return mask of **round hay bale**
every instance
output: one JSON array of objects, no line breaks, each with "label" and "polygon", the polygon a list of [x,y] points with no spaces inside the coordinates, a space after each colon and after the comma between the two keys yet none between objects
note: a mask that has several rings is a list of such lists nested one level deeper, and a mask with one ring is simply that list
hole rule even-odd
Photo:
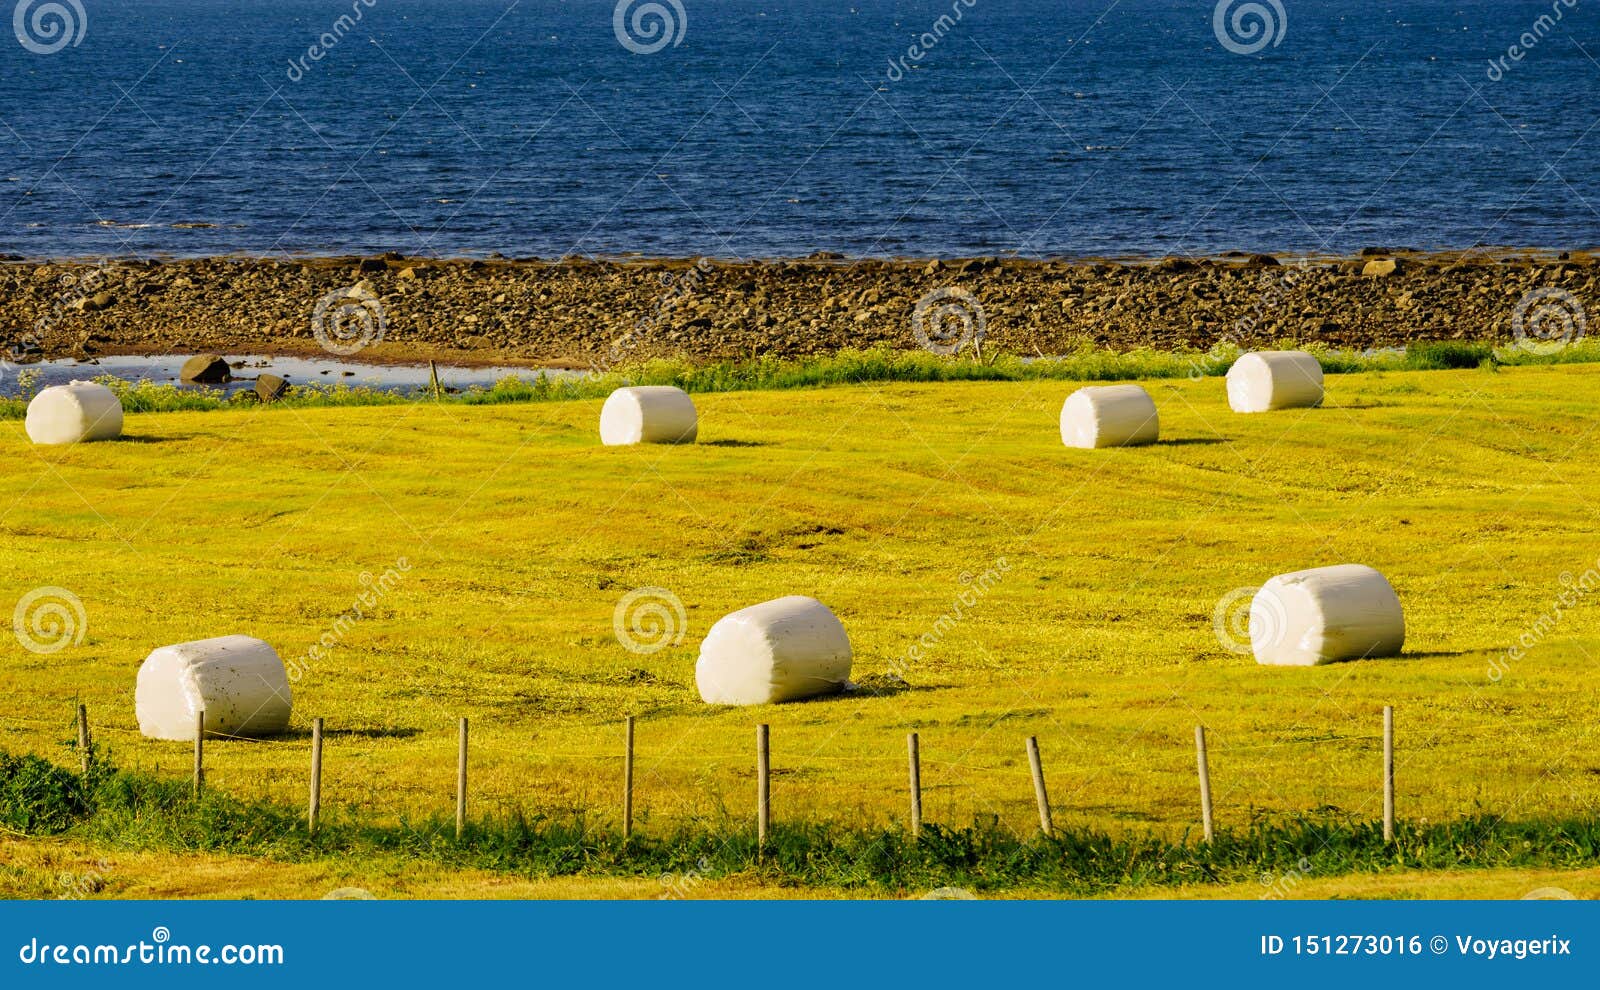
[{"label": "round hay bale", "polygon": [[253,637],[233,635],[160,647],[150,653],[138,672],[136,684],[136,714],[142,735],[158,740],[193,741],[196,712],[204,710],[207,734],[253,737],[275,734],[287,728],[292,708],[292,696],[285,666],[269,644]]},{"label": "round hay bale", "polygon": [[1324,398],[1324,376],[1320,364],[1314,356],[1304,351],[1266,351],[1245,354],[1232,365],[1226,376],[1226,389],[1230,406],[1236,413],[1255,413],[1287,408],[1319,407]]},{"label": "round hay bale", "polygon": [[1273,577],[1253,596],[1248,627],[1254,656],[1260,664],[1308,666],[1354,659],[1399,655],[1406,635],[1402,606],[1392,586],[1379,571],[1363,565],[1343,564],[1293,572]]},{"label": "round hay bale", "polygon": [[117,396],[106,386],[94,382],[74,381],[68,384],[49,387],[38,393],[28,405],[25,422],[26,433],[35,444],[58,444],[115,439],[122,435],[123,411]]},{"label": "round hay bale", "polygon": [[1159,433],[1159,419],[1154,401],[1145,389],[1137,385],[1085,386],[1071,394],[1062,407],[1060,422],[1062,440],[1069,447],[1094,448],[1148,444],[1157,441]]},{"label": "round hay bale", "polygon": [[671,386],[637,386],[616,389],[607,399],[602,408],[600,420],[600,432],[603,445],[629,445],[643,443],[693,443],[697,434],[697,413],[691,397],[681,389]]},{"label": "round hay bale", "polygon": [[836,616],[822,602],[806,596],[788,596],[737,610],[716,621],[702,643],[696,669],[696,683],[703,701],[711,704],[752,705],[789,701],[839,691],[847,684],[853,653],[846,633]]}]

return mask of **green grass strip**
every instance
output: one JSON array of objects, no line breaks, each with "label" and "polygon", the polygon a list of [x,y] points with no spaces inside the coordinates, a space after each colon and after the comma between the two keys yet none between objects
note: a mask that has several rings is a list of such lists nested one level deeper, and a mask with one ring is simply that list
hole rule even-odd
[{"label": "green grass strip", "polygon": [[[530,369],[528,377],[510,376],[489,387],[474,387],[435,398],[424,389],[399,392],[365,386],[325,385],[294,386],[277,406],[295,408],[398,405],[422,401],[472,405],[603,398],[617,387],[632,385],[673,385],[695,393],[812,388],[875,382],[1018,381],[1056,380],[1081,382],[1214,377],[1223,375],[1242,351],[1229,345],[1206,351],[1111,350],[1088,348],[1058,357],[1030,359],[999,352],[979,358],[880,348],[799,359],[770,358],[697,364],[686,361],[661,360],[573,377],[547,378]],[[1416,371],[1600,362],[1600,343],[1580,342],[1548,354],[1481,343],[1429,342],[1391,349],[1355,351],[1309,347],[1329,374],[1383,371]],[[95,379],[114,389],[128,413],[237,409],[243,400],[231,399],[219,389],[189,388],[102,376]],[[0,399],[0,419],[22,419],[33,388],[24,368],[22,396]]]},{"label": "green grass strip", "polygon": [[1081,895],[1190,884],[1245,883],[1273,877],[1327,877],[1408,869],[1575,868],[1592,866],[1600,852],[1600,819],[1505,821],[1487,814],[1439,823],[1400,823],[1393,844],[1383,841],[1381,823],[1334,817],[1257,818],[1241,828],[1219,830],[1213,842],[1063,829],[1051,837],[1016,835],[990,822],[961,827],[927,825],[915,842],[904,829],[779,822],[764,851],[747,824],[685,828],[663,835],[635,835],[627,844],[610,825],[510,815],[474,822],[458,843],[452,821],[442,817],[380,825],[336,818],[311,835],[298,808],[210,793],[196,802],[185,782],[117,770],[101,759],[86,779],[36,756],[0,756],[0,823],[13,832],[69,836],[113,848],[248,855],[286,862],[347,861],[392,856],[530,877],[675,878],[679,887],[703,879],[735,875],[772,882],[882,894],[956,887],[979,893],[1013,889]]}]

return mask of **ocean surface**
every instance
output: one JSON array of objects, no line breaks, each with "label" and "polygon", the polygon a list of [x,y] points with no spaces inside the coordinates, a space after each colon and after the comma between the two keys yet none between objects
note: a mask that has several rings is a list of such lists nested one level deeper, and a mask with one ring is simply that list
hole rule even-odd
[{"label": "ocean surface", "polygon": [[791,256],[827,251],[853,256],[1215,254],[1225,251],[1349,252],[1364,247],[1463,248],[1481,244],[1584,248],[1600,242],[1600,2],[1374,2],[1107,0],[621,0],[2,0],[16,38],[0,30],[0,252],[29,257],[349,254]]}]

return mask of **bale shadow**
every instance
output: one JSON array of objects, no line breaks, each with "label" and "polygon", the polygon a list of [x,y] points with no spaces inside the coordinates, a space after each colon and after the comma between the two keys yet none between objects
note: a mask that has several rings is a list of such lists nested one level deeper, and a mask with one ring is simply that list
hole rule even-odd
[{"label": "bale shadow", "polygon": [[1482,651],[1448,650],[1437,650],[1433,651],[1404,651],[1397,656],[1385,659],[1414,660],[1445,658],[1455,658],[1483,652]]},{"label": "bale shadow", "polygon": [[149,444],[173,442],[185,438],[178,437],[147,435],[123,435],[115,440],[114,443]]},{"label": "bale shadow", "polygon": [[895,675],[869,675],[853,683],[852,687],[837,693],[804,700],[809,701],[820,701],[839,698],[886,697],[907,693],[935,691],[947,689],[948,685],[916,685],[909,683]]},{"label": "bale shadow", "polygon": [[854,683],[842,690],[831,695],[809,699],[805,701],[816,701],[842,698],[889,697],[911,692],[915,689],[906,682],[870,677]]},{"label": "bale shadow", "polygon": [[[851,688],[789,701],[770,703],[785,706],[822,705],[871,697],[887,697],[905,693],[946,690],[950,685],[912,685],[890,675],[871,675],[853,683]],[[692,715],[702,717],[711,717],[735,713],[748,706],[713,704],[701,702],[675,705],[667,705],[648,710],[640,715]]]},{"label": "bale shadow", "polygon": [[[324,739],[406,739],[420,735],[422,730],[410,727],[395,727],[391,728],[325,728],[323,733]],[[313,733],[310,728],[294,728],[275,735],[273,739],[294,740],[310,739]]]},{"label": "bale shadow", "polygon": [[721,439],[723,440],[707,441],[700,446],[734,448],[762,447],[770,445],[766,442],[731,439]]},{"label": "bale shadow", "polygon": [[1189,446],[1194,445],[1199,446],[1208,445],[1227,444],[1235,442],[1232,438],[1212,437],[1194,437],[1190,438],[1181,438],[1159,441],[1156,446]]}]

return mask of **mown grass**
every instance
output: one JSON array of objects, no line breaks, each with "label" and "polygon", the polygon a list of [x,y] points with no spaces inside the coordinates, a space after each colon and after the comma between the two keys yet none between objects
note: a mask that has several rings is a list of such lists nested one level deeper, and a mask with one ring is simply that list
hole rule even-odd
[{"label": "mown grass", "polygon": [[915,840],[904,829],[850,827],[827,823],[779,824],[763,847],[750,829],[689,829],[628,839],[603,824],[512,814],[474,822],[458,841],[451,822],[432,818],[386,826],[345,819],[309,833],[298,809],[263,801],[246,801],[213,792],[196,801],[181,783],[100,765],[85,779],[37,757],[0,755],[0,819],[22,834],[67,835],[107,848],[249,855],[287,862],[395,856],[444,866],[536,877],[661,877],[666,894],[688,895],[698,883],[736,875],[771,883],[881,893],[957,887],[978,894],[1018,888],[1083,896],[1156,887],[1243,883],[1266,875],[1294,879],[1412,870],[1587,867],[1600,858],[1600,822],[1592,819],[1513,821],[1482,815],[1445,823],[1402,823],[1393,842],[1383,839],[1381,824],[1347,817],[1311,816],[1255,820],[1240,828],[1223,829],[1209,842],[1062,828],[1050,835],[1017,835],[989,822],[963,827],[928,825]]},{"label": "mown grass", "polygon": [[[548,377],[530,371],[527,376],[510,376],[489,387],[474,387],[435,396],[426,389],[394,390],[337,384],[294,386],[278,406],[302,409],[435,402],[465,406],[600,398],[625,385],[673,385],[695,393],[795,389],[883,382],[1102,381],[1215,377],[1223,375],[1242,351],[1231,345],[1221,345],[1209,351],[1110,350],[1090,347],[1068,355],[1030,360],[1007,353],[978,358],[882,348],[809,358],[699,363],[659,360],[609,371],[576,376]],[[1600,362],[1600,344],[1581,343],[1547,354],[1483,343],[1428,342],[1390,349],[1355,351],[1311,347],[1327,373],[1444,370],[1493,366],[1528,366]],[[216,410],[240,405],[220,390],[103,377],[97,378],[118,393],[125,411],[134,413]],[[0,399],[0,420],[24,417],[28,395]]]},{"label": "mown grass", "polygon": [[[702,395],[700,443],[684,447],[602,448],[594,435],[600,400],[475,407],[414,402],[392,407],[153,413],[131,418],[123,443],[32,447],[17,422],[0,423],[1,610],[35,588],[64,588],[82,604],[81,632],[52,653],[31,653],[14,634],[0,637],[0,750],[55,754],[80,700],[126,769],[160,780],[184,773],[187,747],[140,737],[131,690],[139,663],[155,646],[235,632],[267,639],[297,672],[292,731],[267,741],[217,740],[207,747],[207,779],[218,795],[289,809],[305,799],[309,719],[328,719],[324,796],[331,823],[424,831],[452,806],[456,718],[470,716],[473,820],[617,825],[623,716],[638,715],[636,810],[642,837],[746,834],[754,812],[753,725],[772,725],[774,813],[779,826],[881,835],[905,818],[905,733],[920,733],[926,822],[1027,836],[1035,813],[1023,740],[1038,735],[1058,822],[1072,834],[1176,843],[1198,823],[1192,730],[1207,725],[1219,822],[1238,830],[1255,821],[1369,822],[1378,810],[1382,706],[1397,706],[1400,814],[1409,821],[1581,821],[1600,812],[1600,769],[1588,737],[1600,714],[1600,597],[1570,591],[1598,562],[1600,377],[1592,366],[1490,367],[1459,370],[1365,372],[1331,377],[1325,408],[1236,417],[1215,378],[1151,381],[1165,442],[1138,450],[1082,451],[1062,447],[1055,420],[1071,385],[1052,381],[905,383]],[[1391,578],[1407,611],[1404,657],[1314,669],[1265,668],[1223,647],[1213,624],[1219,602],[1280,572],[1336,562],[1367,562]],[[852,639],[855,680],[876,689],[800,704],[734,710],[702,705],[693,685],[697,649],[710,624],[733,609],[786,594],[813,594],[836,611]],[[683,609],[653,652],[632,652],[618,637],[617,609],[631,590],[667,588]],[[372,581],[405,557],[411,567],[390,593],[363,603]]]}]

